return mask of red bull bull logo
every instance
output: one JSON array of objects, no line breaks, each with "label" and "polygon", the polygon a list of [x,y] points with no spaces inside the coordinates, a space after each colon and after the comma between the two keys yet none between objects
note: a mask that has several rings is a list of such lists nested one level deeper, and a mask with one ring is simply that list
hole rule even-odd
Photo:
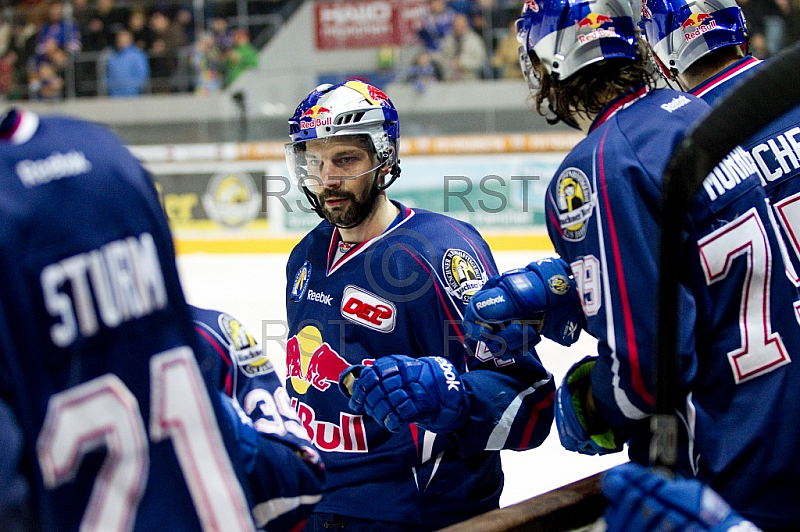
[{"label": "red bull bull logo", "polygon": [[330,115],[331,111],[326,107],[315,105],[301,114],[300,121],[300,129],[310,129],[316,127],[331,125],[333,117]]},{"label": "red bull bull logo", "polygon": [[711,15],[707,13],[694,13],[682,24],[681,28],[684,33],[684,37],[687,42],[703,34],[712,29],[716,28],[717,23]]},{"label": "red bull bull logo", "polygon": [[610,16],[596,13],[590,13],[576,24],[579,29],[586,28],[591,28],[593,29],[598,28],[601,26],[612,22],[612,18]]},{"label": "red bull bull logo", "polygon": [[523,14],[527,12],[527,11],[538,12],[539,10],[538,4],[537,4],[535,0],[525,0],[522,10]]},{"label": "red bull bull logo", "polygon": [[372,85],[359,81],[349,81],[344,85],[355,90],[360,93],[372,104],[383,105],[389,102],[388,96],[382,91]]},{"label": "red bull bull logo", "polygon": [[[352,365],[342,357],[327,343],[323,341],[321,333],[317,327],[309,325],[303,328],[294,336],[287,341],[287,352],[286,356],[287,374],[294,390],[301,394],[305,394],[312,385],[316,389],[323,392],[329,389],[331,385],[338,385],[339,375]],[[372,360],[365,360],[361,362],[370,366]]]},{"label": "red bull bull logo", "polygon": [[316,419],[316,412],[312,407],[300,401],[296,398],[291,398],[292,405],[297,411],[301,424],[306,430],[310,440],[315,444],[318,449],[329,452],[368,452],[368,446],[366,432],[362,415],[356,415],[340,412],[339,424],[324,421]]}]

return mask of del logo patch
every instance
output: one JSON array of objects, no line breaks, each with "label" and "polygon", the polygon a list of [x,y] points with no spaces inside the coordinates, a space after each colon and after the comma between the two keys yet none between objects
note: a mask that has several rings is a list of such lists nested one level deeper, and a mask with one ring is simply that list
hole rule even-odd
[{"label": "del logo patch", "polygon": [[355,323],[383,333],[388,333],[394,330],[396,323],[396,307],[393,303],[354,285],[348,285],[344,289],[340,311],[343,317]]},{"label": "del logo patch", "polygon": [[594,201],[590,183],[586,175],[578,168],[571,167],[562,171],[557,180],[556,187],[558,214],[564,240],[577,242],[583,240],[588,229],[588,222],[593,213]]},{"label": "del logo patch", "polygon": [[301,268],[297,272],[294,279],[290,295],[289,300],[293,302],[298,302],[302,300],[307,290],[312,268],[310,261],[305,261]]},{"label": "del logo patch", "polygon": [[459,299],[466,305],[473,295],[482,287],[486,280],[484,275],[477,261],[469,254],[463,250],[455,249],[448,249],[443,256],[442,267],[444,278],[447,284],[447,289],[450,294]]}]

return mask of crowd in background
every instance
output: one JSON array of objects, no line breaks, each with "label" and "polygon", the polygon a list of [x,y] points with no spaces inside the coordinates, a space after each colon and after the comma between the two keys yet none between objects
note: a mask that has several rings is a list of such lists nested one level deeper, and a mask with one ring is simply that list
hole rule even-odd
[{"label": "crowd in background", "polygon": [[[10,99],[59,99],[70,96],[133,96],[144,93],[194,92],[206,95],[226,88],[246,69],[258,66],[258,52],[250,37],[266,26],[230,24],[237,20],[237,0],[206,1],[200,25],[196,19],[197,12],[190,0],[23,0],[5,8],[0,19],[0,96]],[[429,0],[428,12],[417,32],[418,51],[408,66],[392,65],[391,81],[406,81],[422,91],[431,83],[490,78],[521,78],[518,47],[514,22],[525,0]],[[800,38],[800,0],[739,0],[747,16],[753,54],[760,58],[770,57]],[[284,14],[289,3],[282,0],[248,1],[248,15]]]},{"label": "crowd in background", "polygon": [[[250,40],[250,28],[230,26],[229,20],[234,20],[236,2],[217,2],[204,12],[203,31],[198,31],[192,5],[158,0],[138,3],[113,0],[73,0],[69,2],[29,0],[4,9],[0,21],[0,95],[10,100],[21,99],[53,100],[71,96],[88,96],[107,95],[114,97],[133,96],[144,93],[190,92],[207,93],[221,90],[235,80],[245,69],[258,66],[258,52]],[[283,3],[279,0],[265,0],[255,3],[264,7],[262,14],[277,13]]]}]

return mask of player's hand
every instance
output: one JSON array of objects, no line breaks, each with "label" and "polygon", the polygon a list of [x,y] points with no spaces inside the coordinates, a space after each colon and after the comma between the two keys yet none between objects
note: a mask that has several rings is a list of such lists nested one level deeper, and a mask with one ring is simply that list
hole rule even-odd
[{"label": "player's hand", "polygon": [[565,449],[589,455],[606,454],[622,451],[625,441],[621,433],[609,428],[603,433],[590,434],[588,429],[587,414],[587,407],[584,402],[591,380],[591,372],[597,359],[593,356],[587,356],[570,368],[561,385],[556,392],[556,405],[555,410],[556,424],[562,445]]},{"label": "player's hand", "polygon": [[562,345],[569,346],[577,340],[585,322],[575,281],[566,262],[559,258],[549,258],[530,263],[526,268],[512,270],[491,278],[484,285],[470,300],[464,316],[465,333],[469,339],[484,341],[491,352],[498,353],[505,348],[513,351],[524,347],[523,340],[528,340],[531,347],[538,342],[539,333]]},{"label": "player's hand", "polygon": [[417,359],[402,355],[391,355],[375,359],[373,366],[356,366],[344,371],[340,377],[340,389],[350,398],[349,407],[355,412],[368,414],[379,424],[394,432],[398,432],[404,425],[415,423],[423,429],[437,433],[446,433],[457,429],[464,421],[468,413],[468,396],[463,383],[454,367],[447,359],[440,357],[422,357]]},{"label": "player's hand", "polygon": [[758,532],[757,527],[737,514],[715,491],[696,480],[670,479],[659,473],[631,463],[627,463],[614,468],[604,475],[601,484],[604,493],[610,501],[604,514],[608,532],[653,532],[665,530],[688,530],[714,532],[736,531],[741,532]]}]

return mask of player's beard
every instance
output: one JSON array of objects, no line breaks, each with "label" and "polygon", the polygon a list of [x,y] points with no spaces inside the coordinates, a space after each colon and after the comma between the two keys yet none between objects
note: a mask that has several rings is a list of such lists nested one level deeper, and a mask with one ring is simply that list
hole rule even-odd
[{"label": "player's beard", "polygon": [[[348,229],[357,226],[369,216],[374,207],[375,201],[379,193],[378,188],[372,184],[359,196],[347,191],[326,189],[317,195],[325,219],[337,227]],[[325,203],[327,199],[333,198],[341,198],[349,200],[342,207],[328,208]]]}]

